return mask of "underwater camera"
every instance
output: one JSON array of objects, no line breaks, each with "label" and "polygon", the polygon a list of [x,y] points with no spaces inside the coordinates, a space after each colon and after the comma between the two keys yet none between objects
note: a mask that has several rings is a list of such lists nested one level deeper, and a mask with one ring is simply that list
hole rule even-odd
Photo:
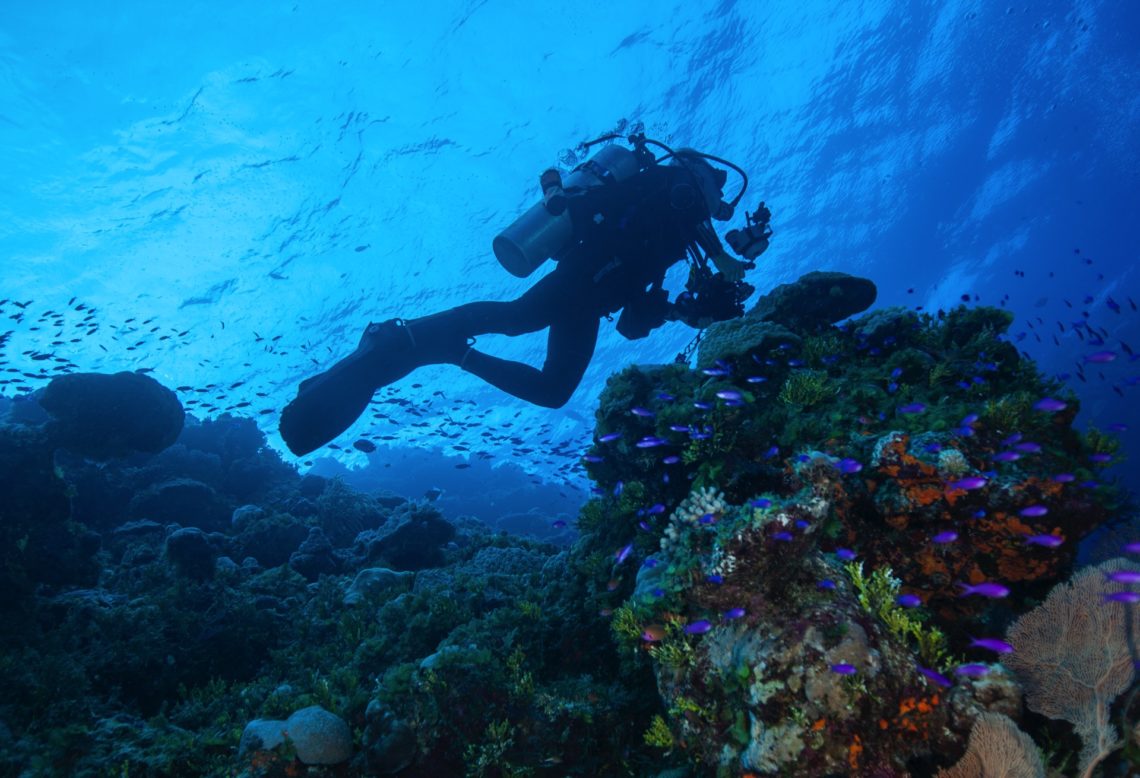
[{"label": "underwater camera", "polygon": [[769,225],[771,212],[762,201],[756,211],[751,214],[746,213],[747,224],[745,228],[740,230],[730,230],[724,237],[735,253],[747,260],[754,260],[766,251],[773,233]]},{"label": "underwater camera", "polygon": [[743,281],[731,282],[721,274],[713,274],[705,268],[695,268],[686,287],[686,291],[681,293],[673,303],[672,319],[679,320],[694,327],[703,328],[714,322],[723,321],[741,316],[744,312],[744,301],[755,291],[755,287]]}]

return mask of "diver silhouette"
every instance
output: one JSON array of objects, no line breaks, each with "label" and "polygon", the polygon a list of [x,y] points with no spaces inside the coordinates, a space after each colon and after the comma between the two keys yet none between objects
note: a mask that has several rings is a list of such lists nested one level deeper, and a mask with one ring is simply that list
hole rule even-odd
[{"label": "diver silhouette", "polygon": [[[550,257],[558,266],[513,302],[473,302],[415,320],[392,319],[368,325],[355,351],[324,372],[305,380],[281,415],[280,433],[291,451],[300,457],[339,436],[364,412],[375,391],[424,365],[451,363],[512,395],[541,406],[556,408],[566,403],[579,384],[593,355],[601,318],[622,310],[616,329],[626,338],[637,339],[673,319],[697,328],[743,314],[743,301],[754,289],[743,281],[744,272],[768,246],[770,213],[762,202],[743,229],[728,232],[728,243],[746,262],[728,257],[709,220],[728,220],[747,187],[747,175],[730,162],[690,149],[673,150],[640,134],[628,137],[633,150],[617,144],[606,145],[563,180],[557,170],[547,170],[540,178],[544,198],[494,239],[493,249],[501,264],[514,275],[525,278]],[[474,336],[492,333],[513,336],[549,328],[546,357],[541,369],[489,355],[473,348]],[[691,265],[686,290],[671,303],[662,285],[667,269],[686,257]],[[743,187],[730,203],[722,199],[727,173],[708,160],[731,167],[743,177]],[[610,134],[584,145],[588,147],[618,138]],[[663,148],[666,153],[657,159],[648,145]]]}]

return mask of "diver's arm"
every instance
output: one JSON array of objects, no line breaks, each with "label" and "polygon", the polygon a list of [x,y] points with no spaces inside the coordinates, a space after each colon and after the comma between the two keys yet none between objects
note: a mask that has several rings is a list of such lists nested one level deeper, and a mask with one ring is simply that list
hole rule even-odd
[{"label": "diver's arm", "polygon": [[707,220],[696,227],[696,241],[720,273],[729,281],[734,283],[743,280],[746,270],[751,269],[750,263],[745,262],[734,259],[728,255],[712,227],[711,223]]}]

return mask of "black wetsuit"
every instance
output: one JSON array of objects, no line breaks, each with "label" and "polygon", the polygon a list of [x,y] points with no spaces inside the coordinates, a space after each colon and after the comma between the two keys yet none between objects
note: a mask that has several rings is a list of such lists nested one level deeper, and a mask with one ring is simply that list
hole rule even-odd
[{"label": "black wetsuit", "polygon": [[[569,191],[568,207],[578,241],[558,258],[557,267],[516,300],[505,302],[478,302],[462,305],[437,315],[451,327],[469,337],[491,333],[517,335],[549,328],[546,359],[541,369],[494,357],[471,348],[463,359],[462,368],[506,392],[540,406],[556,408],[566,403],[580,382],[594,352],[601,317],[638,303],[659,288],[669,267],[685,257],[688,246],[697,241],[706,252],[720,251],[720,245],[708,222],[709,212],[693,173],[681,166],[655,165],[624,181],[591,188],[576,194]],[[665,323],[664,314],[649,329]]]}]

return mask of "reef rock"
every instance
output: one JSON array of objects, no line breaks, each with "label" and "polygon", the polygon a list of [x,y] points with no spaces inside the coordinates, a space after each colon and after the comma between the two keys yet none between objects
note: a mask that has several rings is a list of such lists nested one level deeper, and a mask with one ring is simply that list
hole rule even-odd
[{"label": "reef rock", "polygon": [[173,444],[183,428],[185,412],[175,393],[147,375],[129,372],[115,374],[75,373],[54,378],[39,396],[39,404],[54,417],[52,432],[58,444],[94,458],[120,456],[133,451],[158,452]]},{"label": "reef rock", "polygon": [[800,347],[801,338],[779,323],[759,320],[750,316],[746,316],[715,323],[708,328],[701,340],[698,354],[697,369],[711,368],[718,359],[740,358],[750,353],[756,353],[789,346]]},{"label": "reef rock", "polygon": [[320,575],[335,573],[339,567],[339,561],[334,554],[332,545],[320,527],[311,527],[306,539],[294,553],[290,555],[289,562],[290,567],[311,582],[316,581]]},{"label": "reef rock", "polygon": [[360,603],[374,593],[389,587],[402,584],[415,574],[408,572],[398,572],[381,567],[363,569],[358,572],[343,599],[345,605],[354,605]]},{"label": "reef rock", "polygon": [[207,535],[199,529],[191,527],[176,530],[167,538],[166,545],[167,557],[177,572],[187,577],[202,580],[212,577],[215,569],[215,560],[217,552]]},{"label": "reef rock", "polygon": [[420,504],[405,504],[395,510],[387,522],[378,529],[362,532],[356,539],[354,553],[358,561],[366,564],[385,559],[391,567],[398,570],[418,570],[441,565],[444,559],[441,546],[451,541],[455,534],[455,527],[432,507]]},{"label": "reef rock", "polygon": [[207,484],[189,478],[176,478],[155,485],[137,494],[131,502],[128,512],[132,518],[151,519],[166,523],[174,522],[184,526],[192,526],[207,531],[225,531],[232,525],[232,512],[224,499]]},{"label": "reef rock", "polygon": [[838,272],[815,271],[806,274],[793,283],[780,285],[759,299],[754,307],[747,313],[748,318],[780,324],[794,331],[810,333],[866,310],[874,303],[877,293],[876,285],[870,280]]},{"label": "reef rock", "polygon": [[411,764],[415,757],[417,746],[415,734],[409,726],[398,719],[392,711],[375,699],[368,704],[365,714],[366,724],[363,737],[365,765],[369,775],[391,775],[399,772]]},{"label": "reef rock", "polygon": [[352,735],[347,723],[340,717],[318,706],[311,706],[294,712],[286,721],[255,719],[246,725],[239,744],[239,755],[245,757],[259,751],[271,751],[288,742],[294,750],[299,761],[307,765],[334,765],[347,761],[352,755]]}]

